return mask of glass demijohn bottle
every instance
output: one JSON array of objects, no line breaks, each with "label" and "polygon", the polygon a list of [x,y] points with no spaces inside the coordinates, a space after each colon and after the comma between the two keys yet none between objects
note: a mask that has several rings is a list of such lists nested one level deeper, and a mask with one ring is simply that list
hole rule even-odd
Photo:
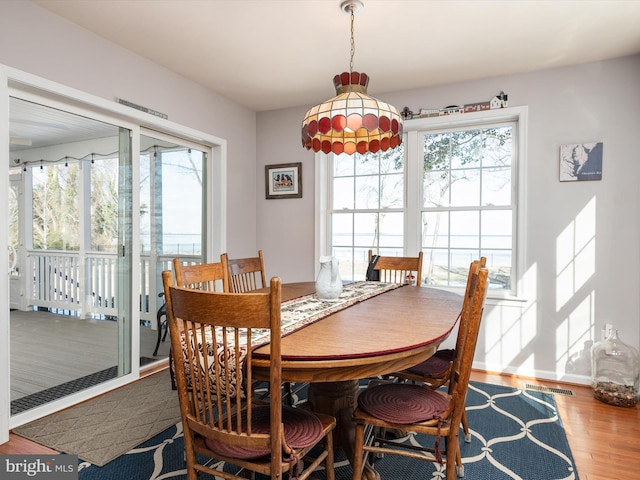
[{"label": "glass demijohn bottle", "polygon": [[612,405],[626,407],[634,407],[638,402],[639,398],[640,364],[640,359],[637,349],[627,345],[619,339],[617,330],[613,329],[606,340],[595,343],[592,348],[592,384],[593,394],[596,399]]}]

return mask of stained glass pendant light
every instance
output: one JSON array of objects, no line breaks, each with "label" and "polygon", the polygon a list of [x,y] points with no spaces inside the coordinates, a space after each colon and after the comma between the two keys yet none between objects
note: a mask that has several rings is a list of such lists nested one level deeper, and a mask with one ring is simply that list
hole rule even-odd
[{"label": "stained glass pendant light", "polygon": [[347,0],[341,4],[342,11],[351,15],[351,50],[350,71],[335,76],[333,81],[336,89],[336,96],[308,110],[302,123],[302,143],[305,148],[318,152],[339,154],[344,153],[348,154],[384,151],[395,148],[402,143],[402,120],[397,108],[368,95],[367,88],[369,78],[367,74],[353,71],[353,59],[355,51],[354,30],[354,17],[364,6],[360,0]]}]

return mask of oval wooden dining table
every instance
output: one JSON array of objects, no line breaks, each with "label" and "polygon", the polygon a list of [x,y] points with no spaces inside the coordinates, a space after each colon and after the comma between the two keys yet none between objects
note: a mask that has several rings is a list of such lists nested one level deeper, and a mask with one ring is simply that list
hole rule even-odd
[{"label": "oval wooden dining table", "polygon": [[[282,380],[286,382],[310,382],[308,400],[314,410],[333,415],[338,419],[336,440],[338,445],[344,448],[350,460],[352,457],[353,439],[349,413],[353,410],[358,389],[358,380],[387,374],[411,367],[429,358],[453,330],[462,307],[463,297],[458,294],[434,288],[410,286],[402,286],[362,301],[318,320],[283,337],[281,343]],[[251,366],[254,379],[268,380],[270,364],[268,344],[254,350]],[[282,284],[282,302],[315,293],[315,282]],[[364,477],[375,478],[375,473],[370,472]]]},{"label": "oval wooden dining table", "polygon": [[[284,336],[281,341],[282,379],[288,382],[330,382],[356,380],[389,373],[413,366],[429,358],[452,331],[462,307],[463,297],[458,294],[434,288],[403,286],[355,304]],[[268,344],[255,350],[251,367],[255,379],[268,379],[270,365]],[[282,284],[282,302],[315,293],[315,282]]]}]

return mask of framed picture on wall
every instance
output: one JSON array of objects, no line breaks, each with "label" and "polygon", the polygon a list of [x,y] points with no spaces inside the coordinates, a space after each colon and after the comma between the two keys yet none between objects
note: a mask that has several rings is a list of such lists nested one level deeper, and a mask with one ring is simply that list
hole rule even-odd
[{"label": "framed picture on wall", "polygon": [[302,178],[301,173],[302,163],[290,163],[288,164],[265,165],[265,185],[266,199],[298,198],[302,198]]},{"label": "framed picture on wall", "polygon": [[560,181],[569,181],[602,180],[603,151],[603,142],[560,145]]}]

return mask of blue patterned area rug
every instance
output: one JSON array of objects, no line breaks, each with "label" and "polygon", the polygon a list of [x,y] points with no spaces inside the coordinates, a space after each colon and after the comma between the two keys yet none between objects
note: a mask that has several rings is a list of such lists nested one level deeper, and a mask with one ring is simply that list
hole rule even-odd
[{"label": "blue patterned area rug", "polygon": [[[511,479],[534,480],[578,480],[578,475],[553,395],[548,393],[517,389],[472,381],[467,398],[467,413],[472,439],[470,443],[465,443],[461,432],[460,441],[466,480],[496,480]],[[79,469],[79,480],[141,480],[186,479],[181,424],[177,424],[125,454],[102,467],[81,463]],[[441,480],[445,478],[444,469],[441,465],[389,455],[375,461],[375,467],[383,480]],[[336,480],[351,480],[351,468],[341,451],[336,451]],[[403,441],[433,446],[434,438],[422,435],[409,435]],[[324,472],[319,471],[313,475],[319,479],[324,479]],[[213,480],[210,476],[200,475],[200,479]],[[229,468],[223,464],[219,468]]]}]

